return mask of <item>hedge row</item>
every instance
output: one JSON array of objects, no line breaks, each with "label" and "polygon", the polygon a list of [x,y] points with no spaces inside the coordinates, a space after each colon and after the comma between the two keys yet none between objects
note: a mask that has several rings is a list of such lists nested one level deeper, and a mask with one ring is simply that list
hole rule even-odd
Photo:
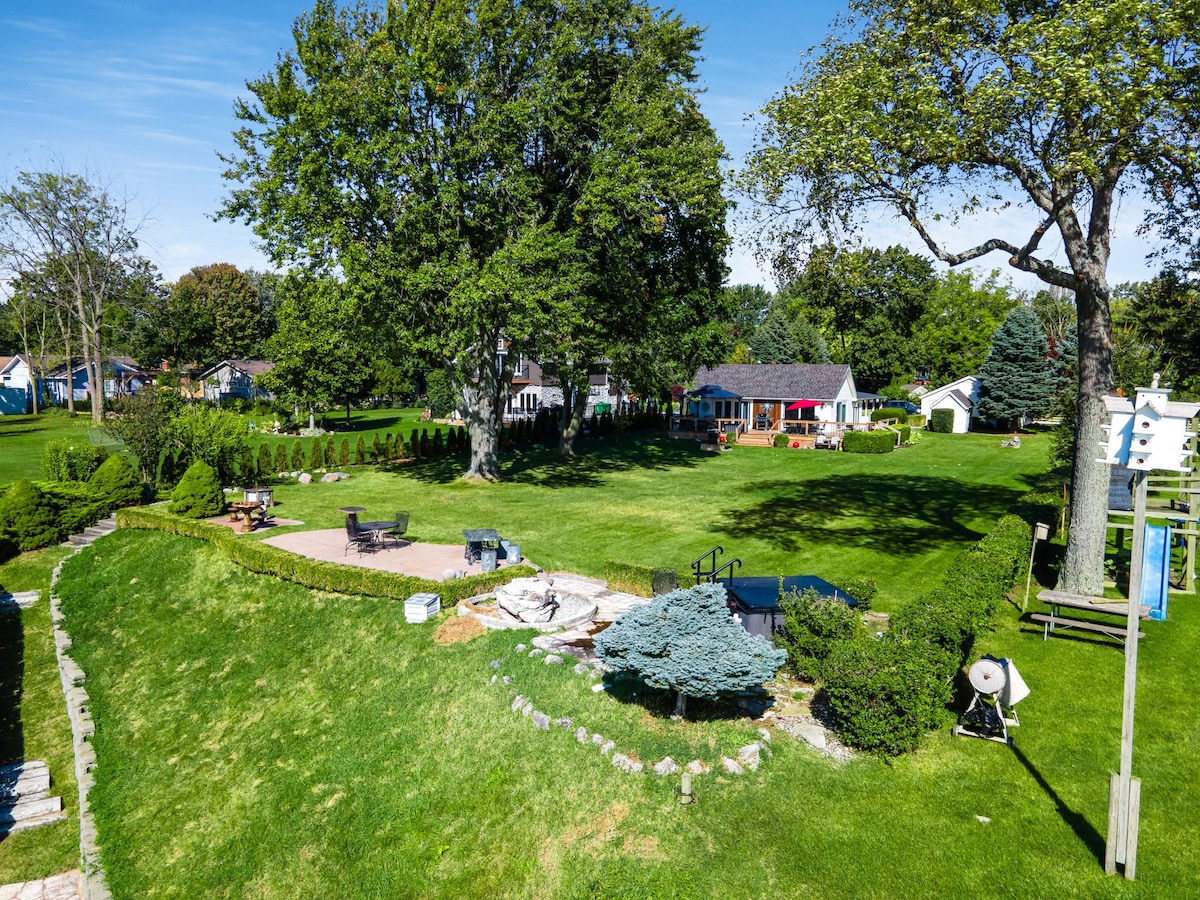
[{"label": "hedge row", "polygon": [[91,482],[34,482],[24,479],[17,481],[0,494],[0,562],[20,552],[37,550],[56,544],[94,524],[113,508],[140,501],[142,495],[139,477],[122,455],[110,458],[92,473]]},{"label": "hedge row", "polygon": [[605,563],[604,576],[610,589],[645,597],[649,597],[678,589],[678,572],[674,567],[652,566],[610,560]]},{"label": "hedge row", "polygon": [[941,408],[932,410],[929,421],[928,430],[935,433],[952,433],[954,424],[954,415],[952,410]]},{"label": "hedge row", "polygon": [[971,654],[976,639],[989,625],[1021,574],[1029,555],[1032,538],[1031,526],[1017,514],[1002,517],[990,533],[954,560],[940,585],[893,615],[891,630],[880,639],[850,637],[833,641],[821,655],[812,653],[802,634],[788,636],[790,642],[808,650],[794,664],[803,670],[817,668],[843,741],[860,749],[891,756],[917,748],[923,734],[945,720],[956,674]]},{"label": "hedge row", "polygon": [[871,431],[849,431],[844,434],[842,444],[843,451],[851,453],[878,454],[892,452],[896,448],[897,433],[888,429],[878,429]]},{"label": "hedge row", "polygon": [[213,544],[231,561],[253,572],[269,575],[313,589],[345,594],[405,599],[418,592],[440,593],[444,607],[452,606],[461,600],[484,593],[515,578],[537,574],[533,568],[523,565],[507,567],[488,573],[441,582],[406,575],[311,559],[252,539],[240,537],[223,525],[177,517],[156,508],[133,508],[117,511],[117,526],[160,531],[205,540]]},{"label": "hedge row", "polygon": [[901,424],[906,424],[909,420],[909,415],[907,411],[901,408],[895,407],[884,407],[872,411],[870,419],[873,423],[886,419],[895,419]]}]

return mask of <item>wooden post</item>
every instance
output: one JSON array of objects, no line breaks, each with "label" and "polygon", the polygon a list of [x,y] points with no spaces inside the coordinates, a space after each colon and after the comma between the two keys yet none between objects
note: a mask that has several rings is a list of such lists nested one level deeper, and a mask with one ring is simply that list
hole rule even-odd
[{"label": "wooden post", "polygon": [[1120,772],[1110,783],[1110,805],[1106,843],[1105,868],[1107,873],[1114,874],[1118,863],[1123,865],[1126,879],[1133,880],[1136,869],[1136,853],[1140,804],[1140,781],[1134,787],[1132,775],[1133,741],[1141,581],[1147,494],[1146,473],[1137,470],[1134,476],[1134,526],[1125,645],[1125,659],[1120,760]]}]

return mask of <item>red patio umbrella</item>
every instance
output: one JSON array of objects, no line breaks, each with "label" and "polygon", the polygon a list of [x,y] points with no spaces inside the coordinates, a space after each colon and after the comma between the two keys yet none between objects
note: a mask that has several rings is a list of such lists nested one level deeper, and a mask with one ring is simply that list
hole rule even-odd
[{"label": "red patio umbrella", "polygon": [[796,401],[786,407],[786,411],[791,411],[818,407],[823,405],[823,401],[808,399],[802,399],[797,401]]}]

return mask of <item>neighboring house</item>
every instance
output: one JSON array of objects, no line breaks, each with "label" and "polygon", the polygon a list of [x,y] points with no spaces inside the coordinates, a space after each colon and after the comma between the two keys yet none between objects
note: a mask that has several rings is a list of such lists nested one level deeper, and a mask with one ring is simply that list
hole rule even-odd
[{"label": "neighboring house", "polygon": [[[145,385],[153,382],[153,373],[146,371],[132,358],[127,357],[105,356],[102,363],[104,397],[109,400],[124,396],[133,396]],[[75,401],[88,399],[88,381],[86,367],[81,359],[72,366],[69,374],[64,363],[47,372],[45,380],[46,389],[58,404],[66,404],[69,389]]]},{"label": "neighboring house", "polygon": [[23,414],[32,410],[32,379],[29,367],[21,355],[15,356],[0,356],[0,414]]},{"label": "neighboring house", "polygon": [[274,362],[263,360],[223,360],[202,371],[198,377],[203,386],[204,399],[216,401],[234,398],[272,401],[275,395],[254,384],[256,378],[274,368]]},{"label": "neighboring house", "polygon": [[[504,415],[508,420],[535,416],[539,409],[551,407],[562,407],[564,398],[562,388],[552,370],[526,358],[522,358],[515,369],[510,392]],[[610,382],[609,375],[610,364],[606,361],[601,361],[590,370],[588,394],[585,400],[585,418],[604,410],[603,404],[608,404],[608,411],[615,411],[627,397],[621,390]]]},{"label": "neighboring house", "polygon": [[[869,420],[869,410],[881,404],[882,398],[877,395],[860,395],[857,391],[850,366],[838,364],[723,364],[712,369],[701,368],[695,377],[695,383],[701,387],[691,393],[698,417],[716,420],[726,431],[732,426],[743,432],[780,432],[802,422],[823,422],[835,427],[858,424]],[[708,386],[715,387],[719,391],[703,390]],[[718,396],[722,393],[734,396]]]},{"label": "neighboring house", "polygon": [[976,404],[978,400],[981,380],[977,375],[971,375],[956,380],[946,385],[930,390],[920,397],[921,412],[930,422],[934,409],[950,409],[954,414],[953,433],[965,433],[969,431]]}]

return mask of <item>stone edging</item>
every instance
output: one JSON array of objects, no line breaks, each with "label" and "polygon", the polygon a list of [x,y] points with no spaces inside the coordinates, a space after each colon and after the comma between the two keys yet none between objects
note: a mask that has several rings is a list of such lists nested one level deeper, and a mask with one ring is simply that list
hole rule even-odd
[{"label": "stone edging", "polygon": [[[49,594],[53,635],[61,682],[71,726],[79,804],[81,874],[80,883],[82,900],[112,900],[100,861],[95,828],[88,802],[88,793],[94,782],[93,771],[96,765],[96,756],[91,741],[95,727],[90,711],[89,697],[83,685],[86,676],[68,652],[72,641],[63,628],[64,617],[55,589],[61,568],[67,557],[56,565],[52,573]],[[87,545],[81,545],[75,550],[76,554]]]},{"label": "stone edging", "polygon": [[[490,681],[509,688],[508,694],[515,694],[510,706],[512,711],[530,719],[536,728],[548,732],[552,723],[570,732],[574,726],[573,735],[579,743],[596,745],[603,756],[611,755],[611,765],[628,774],[639,774],[646,768],[643,763],[616,751],[616,743],[597,733],[590,733],[583,726],[575,727],[575,721],[569,717],[552,718],[534,707],[533,702],[511,688],[513,676],[494,674]],[[720,764],[725,774],[738,775],[758,769],[763,750],[769,755],[770,731],[765,728],[759,728],[761,739],[739,749],[737,760],[721,755]],[[650,768],[654,774],[666,776],[685,770],[694,774],[702,774],[712,771],[712,767],[698,758],[682,767],[670,757],[666,757]],[[602,664],[590,665],[580,661],[573,668],[574,673],[594,679],[600,676],[604,670]],[[514,652],[534,657],[541,656],[546,652],[537,646],[531,649],[522,643],[515,646]],[[544,655],[543,662],[549,665],[562,665],[565,661],[561,655],[552,653]],[[494,670],[498,670],[503,662],[497,658],[488,665]],[[603,684],[598,682],[592,685],[592,691],[598,693],[604,690]]]}]

